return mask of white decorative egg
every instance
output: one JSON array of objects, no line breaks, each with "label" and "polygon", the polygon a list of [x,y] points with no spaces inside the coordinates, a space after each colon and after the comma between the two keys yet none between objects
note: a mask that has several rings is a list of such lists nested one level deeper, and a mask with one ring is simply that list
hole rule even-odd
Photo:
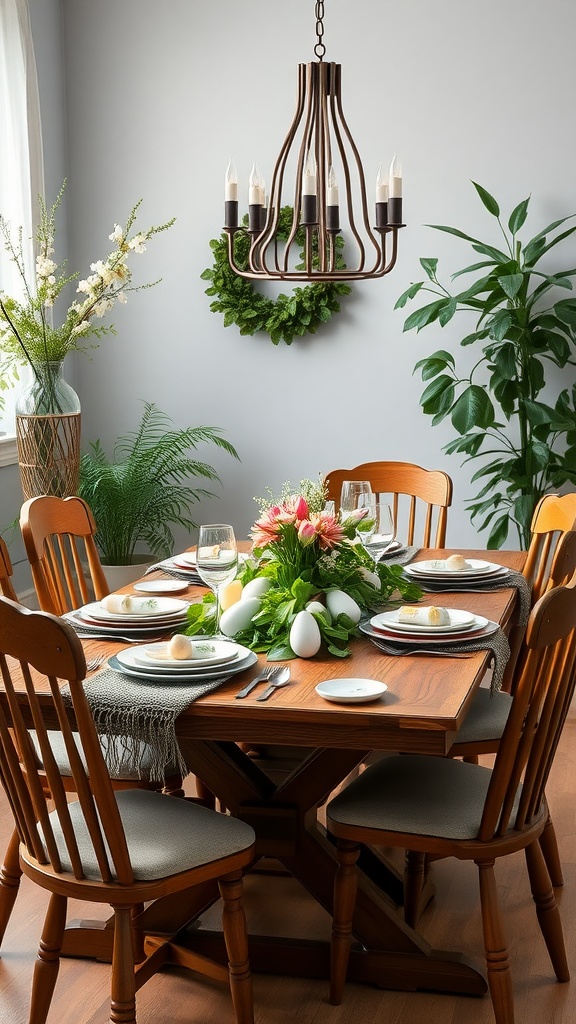
[{"label": "white decorative egg", "polygon": [[322,615],[329,625],[331,622],[331,616],[326,606],[321,603],[321,601],[313,600],[307,603],[306,608],[310,613]]},{"label": "white decorative egg", "polygon": [[181,634],[175,634],[168,643],[168,653],[171,658],[178,660],[193,659],[193,644],[188,636]]},{"label": "white decorative egg", "polygon": [[246,584],[243,589],[241,599],[245,600],[249,598],[260,597],[272,587],[272,580],[268,577],[263,576],[261,577],[256,577]]},{"label": "white decorative egg", "polygon": [[381,582],[380,578],[376,573],[371,571],[364,567],[360,567],[359,571],[364,579],[372,585],[375,589],[380,590],[381,588]]},{"label": "white decorative egg", "polygon": [[222,611],[226,610],[242,598],[243,590],[243,586],[240,580],[234,580],[223,586],[220,591],[220,603]]},{"label": "white decorative egg", "polygon": [[248,628],[253,618],[261,608],[261,601],[254,597],[239,601],[223,612],[220,618],[220,629],[226,636],[231,637]]},{"label": "white decorative egg", "polygon": [[299,657],[307,658],[314,656],[320,648],[321,644],[321,635],[319,627],[313,615],[308,610],[302,610],[297,614],[291,627],[289,638],[290,646],[295,654]]},{"label": "white decorative egg", "polygon": [[361,610],[357,603],[348,595],[342,591],[338,590],[332,590],[327,593],[326,598],[327,606],[333,618],[337,618],[338,615],[343,614],[347,616],[355,623],[359,622],[361,615]]}]

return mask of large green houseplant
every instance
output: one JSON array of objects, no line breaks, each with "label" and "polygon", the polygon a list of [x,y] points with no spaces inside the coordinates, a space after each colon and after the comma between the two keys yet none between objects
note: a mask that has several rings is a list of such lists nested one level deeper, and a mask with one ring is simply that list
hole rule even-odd
[{"label": "large green houseplant", "polygon": [[191,506],[203,497],[213,497],[213,493],[201,487],[192,487],[188,481],[193,477],[219,482],[218,474],[210,465],[192,458],[189,453],[203,443],[214,444],[238,459],[237,452],[229,442],[220,436],[219,428],[201,426],[175,430],[172,420],[152,403],[146,403],[138,429],[118,437],[110,459],[99,440],[92,443],[81,459],[79,495],[90,505],[97,525],[96,540],[104,565],[130,565],[134,559],[139,545],[144,545],[152,560],[165,557],[172,552],[174,540],[170,526],[177,524],[189,530],[196,526],[191,516]]},{"label": "large green houseplant", "polygon": [[424,258],[419,261],[428,279],[414,283],[399,297],[395,308],[401,308],[422,291],[433,294],[435,299],[408,315],[403,330],[420,330],[433,324],[445,327],[457,313],[472,314],[474,329],[461,338],[460,345],[474,347],[470,368],[458,370],[454,354],[441,348],[415,364],[427,383],[420,400],[424,413],[433,417],[434,426],[449,417],[458,436],[444,447],[446,452],[465,454],[465,461],[482,460],[471,481],[481,483],[479,492],[468,508],[480,531],[489,528],[488,548],[502,547],[511,528],[516,528],[522,547],[528,546],[533,509],[542,495],[567,483],[576,484],[576,374],[562,376],[569,386],[553,390],[559,375],[545,373],[552,366],[564,369],[575,366],[576,298],[560,296],[571,289],[576,268],[559,269],[548,255],[553,248],[574,234],[576,226],[562,227],[576,215],[555,220],[523,245],[518,237],[527,217],[529,198],[517,204],[504,227],[496,199],[480,185],[473,183],[486,210],[496,221],[503,240],[502,246],[481,241],[453,227],[429,225],[466,241],[483,258],[452,274],[451,281],[464,275],[476,275],[462,292],[445,286],[437,276],[437,258]]}]

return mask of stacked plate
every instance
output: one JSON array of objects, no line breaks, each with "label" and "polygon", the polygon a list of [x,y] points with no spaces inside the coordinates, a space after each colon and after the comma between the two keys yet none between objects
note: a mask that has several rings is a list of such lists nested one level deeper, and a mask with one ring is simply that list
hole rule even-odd
[{"label": "stacked plate", "polygon": [[223,678],[243,671],[253,666],[257,661],[257,655],[249,649],[231,641],[198,638],[194,641],[197,656],[190,659],[177,659],[170,657],[167,642],[159,642],[121,650],[107,661],[111,667],[133,678],[150,682],[179,683],[192,683],[196,681]]},{"label": "stacked plate", "polygon": [[374,535],[372,539],[366,546],[366,548],[374,558],[378,561],[393,557],[406,551],[406,546],[396,539],[387,544],[378,538],[378,535]]},{"label": "stacked plate", "polygon": [[475,581],[484,582],[504,576],[509,572],[508,568],[491,562],[471,558],[466,560],[466,566],[462,569],[457,569],[447,566],[447,560],[434,560],[414,562],[404,567],[405,574],[416,580],[446,583],[452,581],[471,583]]},{"label": "stacked plate", "polygon": [[94,602],[66,615],[79,632],[84,628],[88,632],[97,632],[103,635],[130,634],[144,639],[148,636],[174,631],[180,626],[187,622],[187,610],[190,602],[179,599],[160,597],[147,599],[141,598],[136,599],[144,604],[136,606],[139,611],[108,611],[103,602]]},{"label": "stacked plate", "polygon": [[374,639],[388,640],[404,643],[421,643],[424,639],[425,643],[454,643],[489,635],[498,629],[498,624],[480,615],[456,609],[447,609],[450,617],[449,624],[436,626],[402,622],[399,621],[399,609],[376,615],[360,627],[362,632]]}]

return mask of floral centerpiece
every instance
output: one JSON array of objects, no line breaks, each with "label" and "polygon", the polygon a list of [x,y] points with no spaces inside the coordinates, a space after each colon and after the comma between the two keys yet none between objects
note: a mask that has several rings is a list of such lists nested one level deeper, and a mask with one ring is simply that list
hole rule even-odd
[{"label": "floral centerpiece", "polygon": [[57,371],[47,372],[47,367],[58,367],[70,351],[84,351],[93,346],[87,340],[116,332],[113,325],[99,325],[94,322],[105,316],[117,302],[126,303],[128,292],[150,287],[159,282],[135,286],[131,283],[132,273],[127,260],[133,255],[145,252],[147,241],[154,235],[170,227],[175,219],[139,232],[133,230],[141,200],[132,208],[125,226],[115,225],[109,237],[115,247],[105,258],[91,264],[91,274],[77,283],[76,292],[79,298],[71,303],[60,325],[53,325],[52,311],[58,297],[65,287],[78,278],[78,274],[67,275],[65,262],[59,266],[54,259],[55,219],[66,185],[65,180],[54,203],[49,210],[39,196],[40,220],[36,238],[37,244],[34,282],[29,282],[26,276],[21,227],[15,241],[9,222],[0,214],[0,229],[5,248],[15,265],[22,281],[22,298],[10,297],[0,290],[0,392],[7,389],[19,377],[18,368],[29,363],[36,383],[41,389],[38,399],[40,412],[58,412]]},{"label": "floral centerpiece", "polygon": [[[293,494],[287,484],[278,500],[260,500],[260,515],[252,529],[252,554],[240,569],[238,579],[229,585],[232,605],[223,592],[220,631],[255,651],[267,653],[269,661],[313,656],[324,643],[331,654],[342,657],[349,656],[349,641],[359,635],[358,624],[362,615],[396,601],[418,599],[422,593],[419,587],[403,577],[401,566],[376,563],[357,538],[358,528],[369,510],[363,509],[343,517],[326,508],[326,495],[322,483],[301,480],[299,492]],[[212,599],[210,594],[202,604],[192,605],[189,611],[189,635],[209,630]]]}]

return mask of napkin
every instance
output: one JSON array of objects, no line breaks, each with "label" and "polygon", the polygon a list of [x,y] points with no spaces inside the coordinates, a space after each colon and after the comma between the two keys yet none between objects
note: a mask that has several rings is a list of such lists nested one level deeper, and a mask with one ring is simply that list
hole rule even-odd
[{"label": "napkin", "polygon": [[135,597],[130,595],[114,594],[110,594],[103,598],[100,603],[101,607],[106,611],[115,615],[140,615],[147,616],[154,615],[158,610],[158,600],[154,598]]}]

